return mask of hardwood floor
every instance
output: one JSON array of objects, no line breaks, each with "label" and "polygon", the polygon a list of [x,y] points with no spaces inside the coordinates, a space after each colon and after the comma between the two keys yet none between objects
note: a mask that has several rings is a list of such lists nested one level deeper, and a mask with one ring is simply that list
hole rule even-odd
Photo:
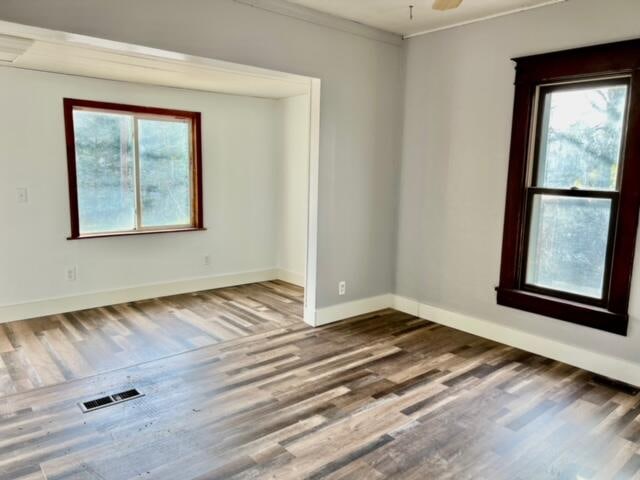
[{"label": "hardwood floor", "polygon": [[244,336],[299,322],[302,318],[303,289],[284,282],[274,281],[137,302],[4,324],[0,324],[0,396],[62,382],[120,368]]},{"label": "hardwood floor", "polygon": [[[158,360],[6,396],[0,399],[0,479],[95,479],[375,479],[640,479],[640,398],[594,382],[588,372],[391,310],[387,310],[314,330],[282,313],[268,328]],[[140,389],[146,397],[83,414],[76,403],[133,387]],[[283,286],[264,285],[253,288],[279,289]],[[275,316],[268,306],[261,313]]]}]

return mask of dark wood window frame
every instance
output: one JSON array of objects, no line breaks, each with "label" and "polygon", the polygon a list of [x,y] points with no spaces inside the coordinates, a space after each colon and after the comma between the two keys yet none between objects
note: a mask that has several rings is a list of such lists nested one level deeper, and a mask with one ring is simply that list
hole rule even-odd
[{"label": "dark wood window frame", "polygon": [[[628,324],[628,310],[634,254],[640,204],[640,135],[633,132],[640,132],[640,39],[517,58],[514,106],[501,264],[500,281],[497,289],[497,303],[506,306],[626,336]],[[584,81],[628,82],[626,128],[623,134],[618,192],[609,192],[580,190],[575,196],[609,198],[613,201],[609,237],[610,250],[606,259],[604,295],[601,299],[593,299],[550,290],[533,288],[525,282],[525,271],[529,199],[535,191],[573,195],[565,190],[555,191],[528,185],[532,169],[534,137],[539,131],[533,124],[538,116],[535,110],[541,90]]]},{"label": "dark wood window frame", "polygon": [[[66,142],[71,228],[71,234],[69,240],[167,233],[207,230],[204,227],[203,202],[202,169],[201,118],[201,113],[197,112],[141,106],[79,99],[63,98]],[[113,232],[82,234],[80,230],[77,183],[76,158],[73,112],[75,109],[128,113],[153,118],[175,118],[189,121],[191,129],[191,160],[192,184],[191,215],[192,221],[190,226],[173,227]]]}]

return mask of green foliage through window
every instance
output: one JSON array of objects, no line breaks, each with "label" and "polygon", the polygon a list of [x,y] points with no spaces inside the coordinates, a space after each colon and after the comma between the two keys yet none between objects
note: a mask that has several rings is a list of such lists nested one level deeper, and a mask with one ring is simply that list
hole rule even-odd
[{"label": "green foliage through window", "polygon": [[621,160],[621,147],[624,130],[628,86],[620,83],[596,85],[586,83],[542,89],[539,128],[536,148],[538,161],[531,188],[529,215],[528,253],[526,261],[526,284],[596,299],[603,299],[609,244],[609,231],[619,186],[618,173]]},{"label": "green foliage through window", "polygon": [[189,120],[139,117],[134,114],[75,109],[73,113],[76,162],[77,186],[80,233],[87,234],[130,231],[148,228],[168,228],[192,225],[192,197],[191,124]]}]

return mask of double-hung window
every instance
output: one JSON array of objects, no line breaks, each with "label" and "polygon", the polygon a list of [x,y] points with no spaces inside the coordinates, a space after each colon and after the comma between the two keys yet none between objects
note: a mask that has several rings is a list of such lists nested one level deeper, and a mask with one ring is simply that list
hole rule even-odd
[{"label": "double-hung window", "polygon": [[534,156],[527,188],[527,209],[524,263],[524,288],[530,291],[559,296],[596,305],[602,304],[607,296],[609,286],[607,282],[613,243],[612,236],[619,191],[621,144],[626,123],[626,109],[629,87],[629,78],[539,86]]},{"label": "double-hung window", "polygon": [[640,149],[636,139],[640,126],[640,75],[640,42],[633,41],[517,59],[516,90],[500,283],[497,303],[621,334],[626,334],[631,271],[638,218],[638,205],[640,193]]},{"label": "double-hung window", "polygon": [[150,233],[185,231],[202,229],[202,207],[200,127],[200,113],[71,99],[64,99],[68,162],[69,192],[71,211],[71,239]]}]

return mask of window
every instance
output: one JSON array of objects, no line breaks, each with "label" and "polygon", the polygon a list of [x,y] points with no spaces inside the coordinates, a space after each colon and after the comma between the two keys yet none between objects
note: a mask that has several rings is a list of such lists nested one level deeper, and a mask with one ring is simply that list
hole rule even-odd
[{"label": "window", "polygon": [[639,71],[640,41],[631,41],[521,58],[517,59],[516,87],[500,281],[497,298],[499,304],[621,334],[626,334],[631,274],[637,226],[640,194],[640,147],[633,132],[640,132],[640,76]]},{"label": "window", "polygon": [[201,175],[200,113],[69,99],[64,99],[71,214],[71,239],[138,234],[199,230],[203,228]]}]

